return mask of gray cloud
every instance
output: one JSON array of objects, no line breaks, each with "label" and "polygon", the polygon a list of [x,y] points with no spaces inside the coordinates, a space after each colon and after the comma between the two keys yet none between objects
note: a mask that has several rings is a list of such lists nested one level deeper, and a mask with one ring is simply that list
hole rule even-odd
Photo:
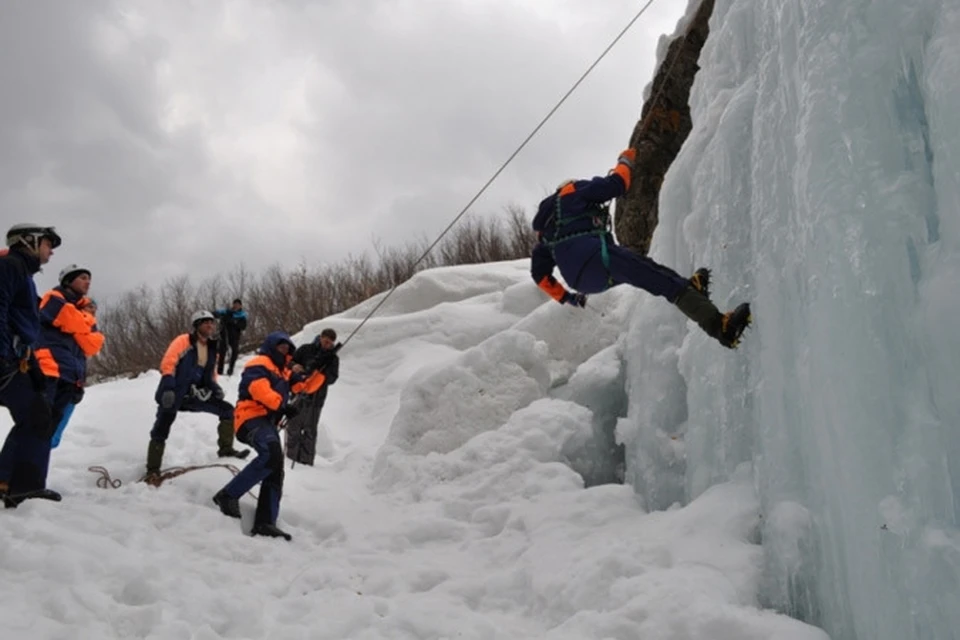
[{"label": "gray cloud", "polygon": [[[637,10],[635,2],[572,0],[346,0],[321,2],[181,1],[145,3],[40,1],[10,4],[0,25],[0,81],[6,92],[0,107],[0,205],[7,221],[48,221],[62,230],[65,242],[39,283],[50,287],[60,266],[81,261],[93,267],[96,293],[102,298],[144,282],[155,284],[175,274],[223,271],[242,261],[255,270],[273,262],[332,261],[369,249],[374,236],[390,243],[436,234],[451,220]],[[672,31],[687,2],[660,0],[471,210],[477,214],[496,215],[510,202],[529,207],[564,177],[605,172],[626,142],[639,112],[642,89],[651,78],[658,35]]]}]

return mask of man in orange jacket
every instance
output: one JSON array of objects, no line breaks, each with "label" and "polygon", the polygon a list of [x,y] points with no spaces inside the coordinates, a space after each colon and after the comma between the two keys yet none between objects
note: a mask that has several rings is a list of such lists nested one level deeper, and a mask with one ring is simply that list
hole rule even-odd
[{"label": "man in orange jacket", "polygon": [[216,378],[217,341],[213,338],[217,324],[212,313],[203,310],[192,314],[190,333],[180,335],[171,342],[161,362],[161,379],[154,397],[158,405],[155,423],[150,433],[146,467],[146,481],[151,483],[158,479],[167,438],[178,411],[211,413],[219,416],[218,435],[218,457],[246,458],[250,450],[237,451],[234,446],[233,406],[224,399],[224,392]]},{"label": "man in orange jacket", "polygon": [[267,336],[255,357],[246,363],[242,374],[234,420],[238,440],[253,447],[257,453],[256,457],[212,498],[222,512],[231,517],[240,518],[239,497],[262,482],[257,504],[252,534],[292,540],[292,536],[276,526],[284,479],[283,454],[277,426],[281,419],[294,417],[300,409],[289,402],[291,393],[315,393],[325,382],[324,373],[317,371],[305,379],[302,365],[291,363],[294,347],[289,335],[275,331]]}]

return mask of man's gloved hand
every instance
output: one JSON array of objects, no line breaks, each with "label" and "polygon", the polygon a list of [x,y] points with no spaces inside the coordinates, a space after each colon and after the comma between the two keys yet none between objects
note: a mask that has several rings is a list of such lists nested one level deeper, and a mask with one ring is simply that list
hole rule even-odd
[{"label": "man's gloved hand", "polygon": [[176,400],[176,394],[174,390],[166,390],[161,395],[161,399],[160,404],[162,409],[170,411],[174,407]]},{"label": "man's gloved hand", "polygon": [[295,404],[288,404],[282,409],[282,414],[289,420],[295,418],[299,414],[301,410],[299,406]]},{"label": "man's gloved hand", "polygon": [[631,147],[626,149],[622,151],[618,158],[618,162],[626,165],[632,169],[634,168],[634,164],[636,157],[636,149]]},{"label": "man's gloved hand", "polygon": [[72,404],[78,404],[82,401],[85,391],[84,387],[80,385],[74,385],[71,401]]},{"label": "man's gloved hand", "polygon": [[585,307],[587,299],[586,295],[582,293],[567,292],[560,300],[560,304],[567,304],[581,308]]}]

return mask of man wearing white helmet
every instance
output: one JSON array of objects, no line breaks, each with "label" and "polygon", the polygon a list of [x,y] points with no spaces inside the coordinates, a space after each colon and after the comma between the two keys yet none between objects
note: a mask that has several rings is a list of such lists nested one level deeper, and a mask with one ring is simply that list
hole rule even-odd
[{"label": "man wearing white helmet", "polygon": [[53,422],[56,427],[55,438],[59,443],[60,424],[68,407],[79,403],[83,396],[86,377],[87,358],[96,355],[103,347],[104,337],[98,328],[94,316],[84,312],[91,300],[87,297],[91,282],[91,271],[82,265],[71,264],[60,271],[58,286],[45,293],[40,303],[41,333],[36,352],[41,369],[47,378],[47,394],[52,406]]},{"label": "man wearing white helmet", "polygon": [[169,346],[161,362],[162,377],[155,395],[158,408],[155,422],[150,434],[146,467],[146,479],[149,483],[159,478],[166,441],[178,411],[213,413],[221,419],[218,428],[218,456],[223,457],[247,458],[249,449],[238,451],[234,447],[233,406],[224,400],[224,392],[216,380],[217,343],[213,336],[216,330],[216,320],[210,311],[198,311],[191,317],[191,331],[175,338]]},{"label": "man wearing white helmet", "polygon": [[22,499],[36,497],[59,500],[61,494],[45,489],[45,465],[49,455],[49,444],[53,426],[50,404],[46,394],[46,382],[33,350],[41,332],[35,284],[32,277],[53,256],[53,250],[61,244],[61,238],[52,227],[30,224],[16,224],[6,234],[7,255],[0,257],[0,403],[10,411],[14,423],[0,451],[0,498],[7,507],[15,507]]}]

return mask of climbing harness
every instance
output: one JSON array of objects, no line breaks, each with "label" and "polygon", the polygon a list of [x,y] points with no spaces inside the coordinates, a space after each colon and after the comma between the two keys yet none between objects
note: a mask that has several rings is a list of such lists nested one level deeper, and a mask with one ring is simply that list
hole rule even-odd
[{"label": "climbing harness", "polygon": [[0,377],[0,391],[6,388],[10,383],[16,374],[19,373],[19,367],[14,369],[8,373]]},{"label": "climbing harness", "polygon": [[[29,373],[30,367],[29,356],[20,359],[17,367],[0,377],[0,392],[7,387],[18,373]],[[29,353],[29,347],[28,349],[28,355]]]},{"label": "climbing harness", "polygon": [[[611,234],[611,218],[609,210],[609,203],[600,204],[600,203],[591,204],[584,212],[577,215],[567,217],[563,216],[561,204],[562,196],[559,190],[556,197],[556,205],[553,219],[555,231],[552,239],[542,241],[550,250],[555,262],[556,260],[555,249],[557,245],[577,238],[593,236],[599,238],[601,249],[601,258],[603,266],[607,273],[607,287],[611,287],[614,283],[610,269],[610,258],[608,244],[608,238]],[[563,234],[563,228],[585,219],[589,219],[592,225],[591,229],[583,231]]]}]

